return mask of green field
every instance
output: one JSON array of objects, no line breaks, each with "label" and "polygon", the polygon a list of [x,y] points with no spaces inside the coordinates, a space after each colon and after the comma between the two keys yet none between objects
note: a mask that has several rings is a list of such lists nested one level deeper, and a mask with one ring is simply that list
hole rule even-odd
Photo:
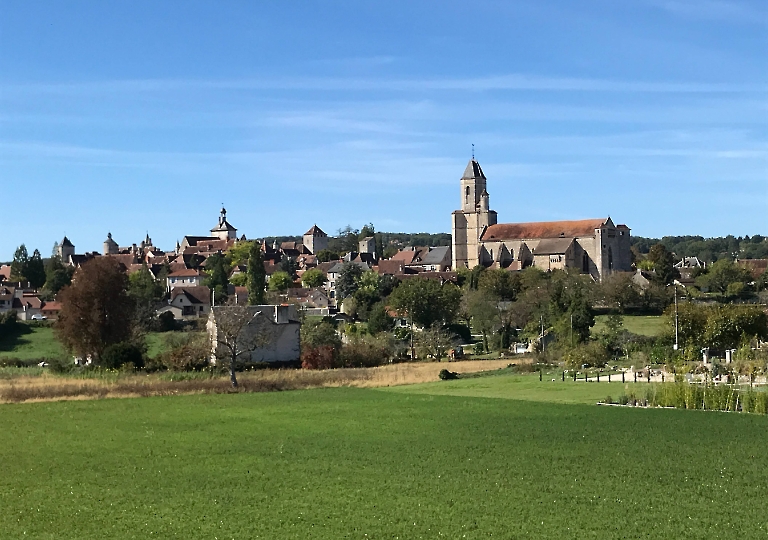
[{"label": "green field", "polygon": [[[0,339],[0,358],[15,358],[23,361],[29,360],[66,357],[67,353],[61,344],[56,338],[52,327],[44,326],[34,326],[24,323],[20,323],[21,332],[12,336],[5,336]],[[164,333],[149,332],[146,337],[148,349],[147,353],[150,359],[167,349]]]},{"label": "green field", "polygon": [[66,352],[59,341],[55,337],[53,328],[45,326],[32,326],[25,323],[19,323],[20,332],[12,336],[4,336],[0,341],[0,358],[16,358],[22,361],[47,358],[62,358],[66,356]]},{"label": "green field", "polygon": [[537,372],[533,374],[509,376],[486,376],[465,379],[441,381],[437,383],[430,383],[391,387],[384,390],[391,392],[409,394],[441,395],[471,397],[496,398],[568,404],[594,404],[610,395],[615,400],[622,394],[628,394],[632,391],[643,396],[647,383],[631,383],[629,378],[626,384],[621,383],[621,375],[613,375],[611,384],[607,382],[608,375],[601,376],[601,383],[591,382],[587,383],[582,380],[576,382],[567,377],[563,383],[560,370],[544,374],[542,383]]},{"label": "green field", "polygon": [[[0,406],[0,462],[0,530],[6,538],[360,538],[765,538],[768,533],[766,449],[768,445],[768,418],[754,415],[551,403],[547,400],[593,402],[583,389],[600,384],[557,383],[577,395],[555,397],[555,383],[507,376],[471,379],[390,390],[344,388],[257,394],[213,395],[28,404]],[[438,395],[445,392],[492,395],[507,385],[507,397],[537,396],[538,401]]]},{"label": "green field", "polygon": [[[664,325],[664,319],[660,316],[625,315],[623,318],[623,325],[626,330],[632,333],[645,336],[655,337],[662,333]],[[606,330],[606,323],[608,319],[608,315],[599,315],[595,317],[595,324],[592,330],[592,335]]]}]

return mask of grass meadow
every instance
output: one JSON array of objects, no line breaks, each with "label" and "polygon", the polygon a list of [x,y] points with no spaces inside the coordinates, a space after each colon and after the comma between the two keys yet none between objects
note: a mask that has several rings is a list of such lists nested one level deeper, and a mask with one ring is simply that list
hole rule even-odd
[{"label": "grass meadow", "polygon": [[25,323],[20,323],[21,332],[12,336],[3,336],[0,340],[0,359],[7,358],[14,358],[22,361],[49,358],[63,358],[67,355],[65,350],[54,334],[54,329],[49,326],[35,326]]},{"label": "grass meadow", "polygon": [[[623,318],[623,327],[628,331],[634,334],[652,337],[656,337],[662,333],[664,322],[662,316],[625,315]],[[591,332],[594,334],[607,330],[606,324],[608,319],[608,315],[599,315],[595,317],[595,324]]]},{"label": "grass meadow", "polygon": [[297,391],[12,404],[0,405],[0,463],[0,529],[7,538],[329,538],[765,538],[768,534],[767,420],[766,416],[678,410],[597,407],[586,391],[609,384],[559,383],[560,388],[577,393],[574,397],[554,393],[555,383],[538,382],[538,377],[502,376],[439,382],[395,389],[331,388]]},{"label": "grass meadow", "polygon": [[[69,356],[63,346],[55,336],[53,327],[26,323],[22,322],[19,326],[19,332],[6,336],[0,337],[0,360],[11,358],[23,361],[32,360],[39,360],[55,358],[64,358]],[[166,339],[168,333],[150,332],[146,336],[147,356],[152,358],[169,349]]]}]

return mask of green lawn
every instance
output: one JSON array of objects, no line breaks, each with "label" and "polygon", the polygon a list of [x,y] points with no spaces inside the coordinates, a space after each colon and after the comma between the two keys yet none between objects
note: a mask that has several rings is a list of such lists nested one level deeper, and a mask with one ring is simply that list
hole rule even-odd
[{"label": "green lawn", "polygon": [[66,356],[66,352],[55,336],[53,328],[40,326],[32,326],[25,323],[20,323],[19,327],[21,331],[13,336],[3,336],[0,340],[0,358],[17,358],[21,360],[28,360],[48,358],[62,358]]},{"label": "green lawn", "polygon": [[[6,405],[0,406],[0,463],[0,529],[3,538],[331,538],[636,538],[764,538],[768,535],[766,449],[768,445],[768,417],[675,410],[650,410],[473,397],[431,395],[370,389],[341,388],[277,393],[196,396]],[[440,391],[481,379],[434,384]],[[509,385],[539,383],[527,380]]]},{"label": "green lawn", "polygon": [[[21,332],[16,335],[0,337],[0,358],[16,358],[23,361],[28,360],[48,358],[62,358],[67,356],[66,351],[56,338],[52,327],[34,326],[24,323],[20,323]],[[167,349],[164,333],[151,332],[146,335],[148,350],[148,355],[151,359]]]},{"label": "green lawn", "polygon": [[[635,334],[654,337],[660,335],[663,330],[664,321],[661,316],[651,316],[625,315],[623,318],[623,324],[625,329]],[[595,324],[592,330],[593,335],[606,329],[606,323],[608,319],[608,315],[599,315],[595,317]]]},{"label": "green lawn", "polygon": [[498,398],[531,401],[570,404],[594,404],[610,395],[615,400],[622,394],[632,391],[643,396],[647,383],[632,383],[628,377],[626,385],[621,383],[621,375],[612,374],[612,382],[608,383],[608,375],[601,375],[601,382],[585,382],[581,380],[576,382],[567,377],[563,383],[561,370],[543,374],[543,381],[539,382],[539,374],[486,376],[464,379],[441,381],[430,383],[390,387],[383,390],[390,392],[406,394],[441,395],[473,397]]}]

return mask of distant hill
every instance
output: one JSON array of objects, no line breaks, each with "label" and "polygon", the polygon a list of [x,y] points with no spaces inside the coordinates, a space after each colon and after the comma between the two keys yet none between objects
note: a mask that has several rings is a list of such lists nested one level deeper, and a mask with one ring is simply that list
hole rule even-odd
[{"label": "distant hill", "polygon": [[657,243],[661,243],[679,258],[694,256],[705,262],[713,262],[720,259],[757,259],[768,258],[768,238],[761,235],[739,237],[729,236],[723,237],[705,238],[701,236],[666,236],[660,239],[648,238],[636,236],[631,237],[631,245],[641,254],[648,253],[650,247]]}]

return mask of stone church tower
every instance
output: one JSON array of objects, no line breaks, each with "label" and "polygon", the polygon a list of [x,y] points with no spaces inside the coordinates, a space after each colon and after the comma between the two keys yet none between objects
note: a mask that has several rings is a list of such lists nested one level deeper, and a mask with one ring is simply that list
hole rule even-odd
[{"label": "stone church tower", "polygon": [[461,210],[452,212],[452,230],[453,244],[452,249],[454,269],[463,268],[472,268],[480,263],[480,244],[479,239],[486,227],[497,223],[497,213],[489,209],[489,197],[486,187],[486,178],[478,162],[473,157],[469,162],[460,181],[461,185]]}]

